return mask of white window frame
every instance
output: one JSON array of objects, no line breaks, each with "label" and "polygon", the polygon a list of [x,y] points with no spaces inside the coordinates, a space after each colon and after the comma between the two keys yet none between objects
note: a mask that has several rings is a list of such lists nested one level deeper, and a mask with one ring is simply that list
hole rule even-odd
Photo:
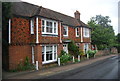
[{"label": "white window frame", "polygon": [[31,33],[32,34],[34,34],[34,19],[31,19],[30,22],[30,26],[31,28],[30,27]]},{"label": "white window frame", "polygon": [[[43,34],[56,35],[58,35],[58,22],[53,20],[45,19],[41,19],[41,24],[43,27],[42,22],[43,20],[44,22],[44,32],[41,33]],[[52,22],[52,33],[46,32],[46,26],[47,28],[46,24],[47,20],[48,22]],[[54,27],[55,29],[54,23],[56,23],[56,32],[54,32]],[[42,32],[42,28],[41,26],[41,30]]]},{"label": "white window frame", "polygon": [[86,37],[90,37],[90,32],[89,28],[83,28],[83,31],[84,35],[82,36]]},{"label": "white window frame", "polygon": [[[57,60],[57,45],[41,45],[44,47],[44,61],[42,61],[42,64],[48,64],[46,63],[56,62]],[[48,46],[52,46],[52,60],[50,60],[46,61],[46,47]],[[56,46],[56,58],[55,60],[54,53],[55,55],[54,47]]]},{"label": "white window frame", "polygon": [[[79,27],[75,28],[76,37],[79,37],[79,28],[78,28]],[[76,30],[78,29],[78,31]],[[78,34],[76,33],[78,32]]]},{"label": "white window frame", "polygon": [[[63,36],[66,36],[64,37],[68,36],[68,26],[63,25]],[[64,35],[64,27],[66,27],[67,31],[66,35]]]}]

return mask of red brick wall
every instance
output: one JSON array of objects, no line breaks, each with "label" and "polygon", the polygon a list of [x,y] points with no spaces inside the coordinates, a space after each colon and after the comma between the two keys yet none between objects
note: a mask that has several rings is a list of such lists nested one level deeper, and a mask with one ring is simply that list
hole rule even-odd
[{"label": "red brick wall", "polygon": [[83,37],[83,41],[87,43],[88,42],[89,43],[90,42],[90,38]]},{"label": "red brick wall", "polygon": [[[31,43],[36,42],[36,18],[34,18],[34,35],[31,35],[30,32],[30,21],[29,19],[21,18],[14,17],[12,20],[12,26],[11,33],[12,31],[11,35],[12,34],[11,38],[12,36],[12,43]],[[60,26],[58,22],[58,37],[46,36],[42,36],[41,31],[41,19],[39,18],[38,24],[39,23],[38,27],[39,27],[38,29],[39,43],[60,43]],[[76,37],[76,35],[75,28],[71,27],[68,27],[68,37],[64,37],[63,34],[63,27],[61,28],[62,32],[61,30],[61,35],[63,40],[65,39],[69,39],[74,40],[74,41],[79,43],[81,40],[81,38],[80,37]],[[83,37],[83,41],[86,42],[90,42],[90,38],[87,38]],[[81,28],[79,28],[79,32],[81,35]]]},{"label": "red brick wall", "polygon": [[31,55],[32,50],[31,52],[31,46],[27,45],[25,45],[19,46],[21,45],[17,46],[18,45],[14,46],[11,46],[10,44],[9,49],[9,69],[13,69],[17,68],[17,67],[20,62],[24,63],[26,57],[27,55],[30,59],[31,62],[31,57],[32,53]]},{"label": "red brick wall", "polygon": [[[62,28],[62,38],[63,40],[68,39],[70,39],[76,42],[80,42],[81,41],[80,37],[76,37],[76,35],[75,28],[71,27],[68,27],[68,37],[64,37],[63,34],[63,26]],[[79,29],[79,34],[80,32],[80,27]]]},{"label": "red brick wall", "polygon": [[63,44],[59,44],[57,49],[58,53],[57,51],[58,57],[60,55],[61,51],[62,49],[63,51]]},{"label": "red brick wall", "polygon": [[42,65],[42,46],[38,45],[37,45],[34,47],[35,51],[35,62],[38,61],[39,67],[40,69]]},{"label": "red brick wall", "polygon": [[24,18],[20,18],[15,17],[11,19],[13,20],[12,21],[11,26],[12,24],[11,29],[11,37],[12,43],[29,43],[30,41],[30,25],[29,20]]}]

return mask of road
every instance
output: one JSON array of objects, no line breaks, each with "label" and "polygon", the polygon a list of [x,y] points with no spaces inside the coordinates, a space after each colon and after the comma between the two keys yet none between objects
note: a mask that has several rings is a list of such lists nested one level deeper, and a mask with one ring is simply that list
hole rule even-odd
[{"label": "road", "polygon": [[92,64],[90,64],[86,66],[77,68],[78,69],[71,70],[66,72],[60,73],[50,76],[45,77],[42,79],[118,79],[120,75],[117,74],[120,73],[119,71],[118,73],[118,69],[120,69],[120,56],[114,56],[100,61],[98,61]]}]

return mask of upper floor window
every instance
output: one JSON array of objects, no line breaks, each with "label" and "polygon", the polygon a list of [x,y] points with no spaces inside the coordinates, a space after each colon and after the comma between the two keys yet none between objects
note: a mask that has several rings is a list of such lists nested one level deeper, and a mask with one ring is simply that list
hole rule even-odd
[{"label": "upper floor window", "polygon": [[76,35],[76,37],[79,37],[79,28],[77,28],[75,29]]},{"label": "upper floor window", "polygon": [[63,26],[63,36],[68,36],[68,26]]},{"label": "upper floor window", "polygon": [[34,34],[34,19],[31,19],[30,23],[31,25],[30,24],[31,28],[31,34]]},{"label": "upper floor window", "polygon": [[59,24],[55,21],[50,20],[46,20],[42,19],[42,34],[53,34],[58,35],[58,25],[56,24]]},{"label": "upper floor window", "polygon": [[89,28],[83,28],[84,37],[90,37],[90,35],[89,32],[90,34]]}]

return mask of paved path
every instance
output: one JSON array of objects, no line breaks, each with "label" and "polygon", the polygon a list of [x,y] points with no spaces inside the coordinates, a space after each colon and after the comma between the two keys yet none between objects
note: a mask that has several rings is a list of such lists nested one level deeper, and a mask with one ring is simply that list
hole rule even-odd
[{"label": "paved path", "polygon": [[97,61],[98,61],[114,56],[118,55],[117,54],[113,54],[111,55],[103,56],[92,59],[86,60],[87,61],[83,61],[79,63],[67,65],[63,66],[50,68],[37,71],[24,72],[18,73],[4,73],[3,71],[3,79],[38,79],[38,76],[40,78],[44,78],[44,77],[56,74],[71,70],[75,69],[79,67],[85,66],[93,63]]}]

